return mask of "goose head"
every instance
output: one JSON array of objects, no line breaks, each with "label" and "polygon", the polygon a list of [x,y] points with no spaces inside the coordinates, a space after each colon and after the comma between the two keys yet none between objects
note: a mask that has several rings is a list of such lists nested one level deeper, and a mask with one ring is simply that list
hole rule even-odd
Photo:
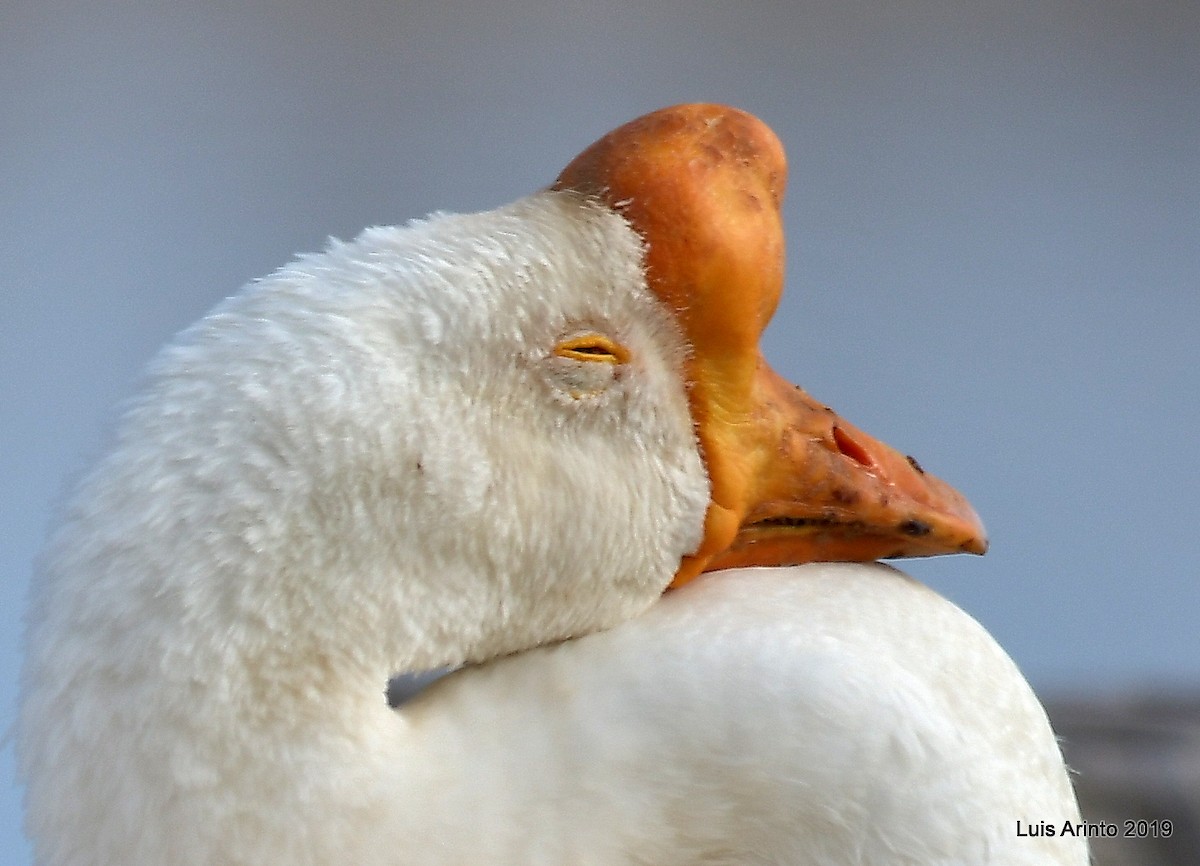
[{"label": "goose head", "polygon": [[780,209],[787,175],[783,146],[767,126],[751,115],[719,105],[685,105],[654,112],[613,131],[576,158],[561,175],[555,188],[582,190],[624,216],[645,241],[646,283],[681,328],[690,351],[686,369],[690,405],[712,489],[702,544],[683,559],[674,584],[684,583],[702,571],[745,565],[776,565],[835,560],[857,561],[958,552],[985,553],[987,543],[979,519],[959,492],[924,472],[916,461],[864,433],[775,373],[761,355],[758,342],[780,299],[783,283],[784,242]]},{"label": "goose head", "polygon": [[[111,452],[80,485],[44,557],[31,615],[19,736],[31,831],[48,862],[69,862],[81,843],[121,863],[130,838],[143,839],[146,862],[167,862],[187,845],[212,845],[204,826],[229,826],[244,803],[296,798],[295,767],[320,747],[331,750],[324,765],[349,774],[394,723],[380,694],[389,675],[489,659],[606,628],[646,610],[671,584],[734,565],[984,551],[983,529],[962,496],[772,372],[757,347],[782,289],[784,156],[778,140],[758,119],[724,106],[688,105],[655,112],[607,135],[569,164],[552,187],[486,214],[436,216],[399,228],[376,228],[297,261],[228,299],[162,351],[121,423]],[[154,833],[169,805],[191,829]],[[292,803],[320,818],[319,796]],[[361,783],[340,778],[340,802]]]}]

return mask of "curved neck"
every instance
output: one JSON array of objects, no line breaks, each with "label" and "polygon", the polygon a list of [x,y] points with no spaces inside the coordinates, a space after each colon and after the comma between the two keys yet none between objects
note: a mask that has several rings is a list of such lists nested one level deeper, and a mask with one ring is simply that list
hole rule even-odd
[{"label": "curved neck", "polygon": [[[73,864],[82,849],[91,863],[371,862],[340,827],[392,821],[422,790],[410,781],[402,719],[388,712],[384,694],[389,675],[493,658],[610,627],[641,612],[660,595],[683,554],[698,543],[709,492],[682,383],[683,340],[643,283],[640,240],[621,218],[569,193],[542,193],[491,214],[436,218],[408,229],[379,229],[284,269],[227,301],[164,349],[120,427],[114,449],[80,487],[46,557],[30,622],[20,736],[30,829],[46,866]],[[607,379],[602,400],[564,399],[576,385],[552,348],[582,322],[617,330],[641,362]]]},{"label": "curved neck", "polygon": [[[79,845],[88,848],[87,862],[96,864],[356,862],[350,826],[367,827],[393,810],[404,741],[384,697],[388,678],[404,663],[448,663],[460,654],[436,628],[437,610],[427,612],[390,570],[359,568],[355,592],[316,593],[320,583],[340,574],[332,559],[299,529],[273,539],[266,511],[251,522],[233,499],[199,508],[194,476],[169,475],[138,462],[112,459],[87,484],[89,489],[53,543],[32,617],[20,737],[31,835],[38,840],[39,862],[52,866],[75,863]],[[137,493],[147,483],[174,488],[171,511],[157,509]]]}]

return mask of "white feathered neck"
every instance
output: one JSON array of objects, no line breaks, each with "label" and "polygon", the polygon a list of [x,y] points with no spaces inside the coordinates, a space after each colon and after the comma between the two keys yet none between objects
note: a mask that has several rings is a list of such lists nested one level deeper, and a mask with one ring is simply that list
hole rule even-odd
[{"label": "white feathered neck", "polygon": [[[33,605],[20,725],[20,762],[28,785],[28,824],[44,864],[375,862],[363,830],[387,824],[385,811],[409,808],[378,788],[396,754],[396,719],[382,697],[389,674],[485,659],[604,628],[640,612],[659,596],[683,556],[697,545],[709,493],[686,404],[680,335],[643,283],[640,240],[621,218],[572,194],[547,192],[489,214],[434,217],[404,229],[378,229],[299,261],[223,303],[160,354],[107,459],[84,481],[49,549]],[[577,332],[612,335],[632,352],[629,365],[583,364],[552,354],[554,342]]]},{"label": "white feathered neck", "polygon": [[[1041,707],[1010,661],[974,621],[936,595],[882,565],[830,565],[709,575],[652,605],[700,534],[709,492],[685,401],[680,335],[643,284],[640,241],[620,218],[569,194],[543,193],[487,215],[436,218],[406,229],[378,229],[295,264],[223,304],[160,355],[109,456],[82,484],[46,556],[31,618],[19,734],[20,771],[28,784],[28,824],[42,866],[216,866],[678,864],[806,863],[845,866],[1086,864],[1080,840],[1016,837],[1016,822],[1078,820],[1069,782]],[[487,659],[437,684],[395,713],[382,693],[390,673]],[[628,365],[577,364],[549,347],[580,332],[610,335],[631,351]]]}]

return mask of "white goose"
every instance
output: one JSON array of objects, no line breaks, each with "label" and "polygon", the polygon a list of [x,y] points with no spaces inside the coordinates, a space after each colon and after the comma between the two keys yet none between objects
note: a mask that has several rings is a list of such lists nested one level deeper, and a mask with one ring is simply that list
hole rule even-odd
[{"label": "white goose", "polygon": [[[958,494],[774,375],[756,347],[781,290],[783,154],[774,134],[750,115],[702,104],[658,111],[609,134],[571,164],[554,187],[492,212],[376,230],[298,261],[223,303],[160,354],[108,457],[84,480],[46,554],[33,605],[18,732],[29,829],[39,864],[358,864],[1085,864],[1081,840],[1036,831],[1079,821],[1069,781],[1043,710],[1004,652],[963,612],[887,566],[845,563],[696,574],[714,568],[984,550],[981,525]],[[469,664],[394,711],[382,694],[392,673]]]}]

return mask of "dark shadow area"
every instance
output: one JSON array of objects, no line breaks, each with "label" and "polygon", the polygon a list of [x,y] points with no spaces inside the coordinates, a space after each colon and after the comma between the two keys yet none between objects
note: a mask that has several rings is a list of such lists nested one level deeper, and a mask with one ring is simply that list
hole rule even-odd
[{"label": "dark shadow area", "polygon": [[[1076,773],[1074,780],[1085,821],[1115,826],[1116,836],[1092,839],[1093,866],[1196,866],[1200,861],[1200,693],[1166,692],[1125,693],[1104,697],[1063,697],[1045,701],[1051,721],[1061,740],[1067,763]],[[1170,822],[1168,836],[1164,824]]]}]

